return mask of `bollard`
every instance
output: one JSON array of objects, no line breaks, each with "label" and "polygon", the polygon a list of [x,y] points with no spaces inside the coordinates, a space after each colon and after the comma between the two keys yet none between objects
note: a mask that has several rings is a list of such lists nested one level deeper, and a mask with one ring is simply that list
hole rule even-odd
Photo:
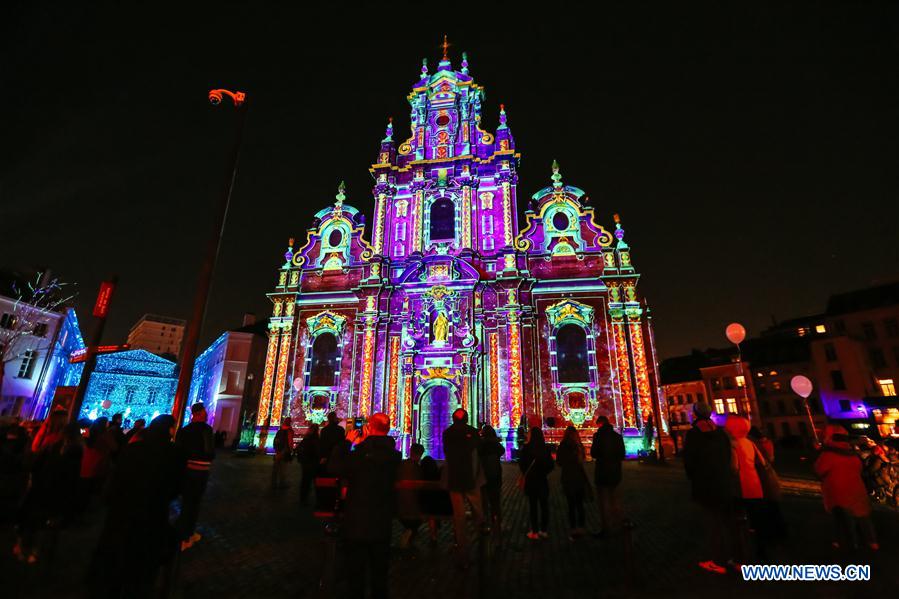
[{"label": "bollard", "polygon": [[631,519],[627,518],[622,522],[623,532],[623,539],[625,566],[625,585],[628,590],[632,589],[634,578],[633,534],[633,531],[636,525]]},{"label": "bollard", "polygon": [[326,521],[323,526],[325,537],[325,562],[319,584],[319,597],[333,597],[335,593],[337,565],[337,547],[339,536],[339,527],[336,521]]}]

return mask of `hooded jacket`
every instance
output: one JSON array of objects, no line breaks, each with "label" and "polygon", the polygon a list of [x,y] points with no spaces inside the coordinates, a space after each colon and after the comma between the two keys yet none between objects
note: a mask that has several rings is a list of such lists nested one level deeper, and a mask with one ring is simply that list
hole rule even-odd
[{"label": "hooded jacket", "polygon": [[825,509],[829,512],[836,508],[842,508],[855,517],[866,517],[870,515],[871,509],[867,491],[861,475],[862,463],[860,459],[852,450],[848,442],[834,440],[834,435],[847,435],[846,430],[841,426],[829,425],[825,427],[823,448],[814,465],[815,472],[821,480],[823,498]]},{"label": "hooded jacket", "polygon": [[760,499],[764,497],[762,485],[756,467],[756,446],[746,437],[751,426],[749,420],[740,416],[730,415],[725,422],[725,428],[731,438],[732,456],[732,467],[738,476],[740,485],[740,496],[744,499]]}]

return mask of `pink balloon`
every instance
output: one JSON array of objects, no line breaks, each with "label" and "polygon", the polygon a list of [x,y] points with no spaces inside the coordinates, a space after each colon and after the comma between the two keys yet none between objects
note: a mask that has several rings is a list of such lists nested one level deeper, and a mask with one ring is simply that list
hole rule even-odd
[{"label": "pink balloon", "polygon": [[107,399],[102,402],[102,404],[101,404],[103,409],[108,409],[111,407],[112,403],[111,401]]},{"label": "pink balloon", "polygon": [[744,327],[738,323],[731,323],[726,328],[726,338],[732,343],[736,345],[740,344],[746,338],[746,332]]},{"label": "pink balloon", "polygon": [[812,391],[813,385],[810,379],[803,375],[796,375],[791,380],[791,387],[794,392],[804,398],[808,398]]}]

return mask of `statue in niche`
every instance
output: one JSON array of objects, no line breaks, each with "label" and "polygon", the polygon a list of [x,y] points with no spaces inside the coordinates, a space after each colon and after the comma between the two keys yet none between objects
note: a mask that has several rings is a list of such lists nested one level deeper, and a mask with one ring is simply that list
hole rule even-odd
[{"label": "statue in niche", "polygon": [[444,312],[440,311],[433,322],[432,327],[433,340],[435,344],[446,344],[448,337],[448,332],[449,322]]}]

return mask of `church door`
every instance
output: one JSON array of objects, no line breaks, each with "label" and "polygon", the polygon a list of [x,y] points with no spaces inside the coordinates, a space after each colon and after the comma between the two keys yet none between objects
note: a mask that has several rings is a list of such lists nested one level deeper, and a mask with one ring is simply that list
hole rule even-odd
[{"label": "church door", "polygon": [[454,393],[449,386],[441,385],[436,385],[424,391],[420,399],[419,408],[418,430],[416,436],[425,449],[425,454],[439,460],[445,458],[442,446],[442,433],[451,423],[451,416],[453,409],[452,401]]}]

